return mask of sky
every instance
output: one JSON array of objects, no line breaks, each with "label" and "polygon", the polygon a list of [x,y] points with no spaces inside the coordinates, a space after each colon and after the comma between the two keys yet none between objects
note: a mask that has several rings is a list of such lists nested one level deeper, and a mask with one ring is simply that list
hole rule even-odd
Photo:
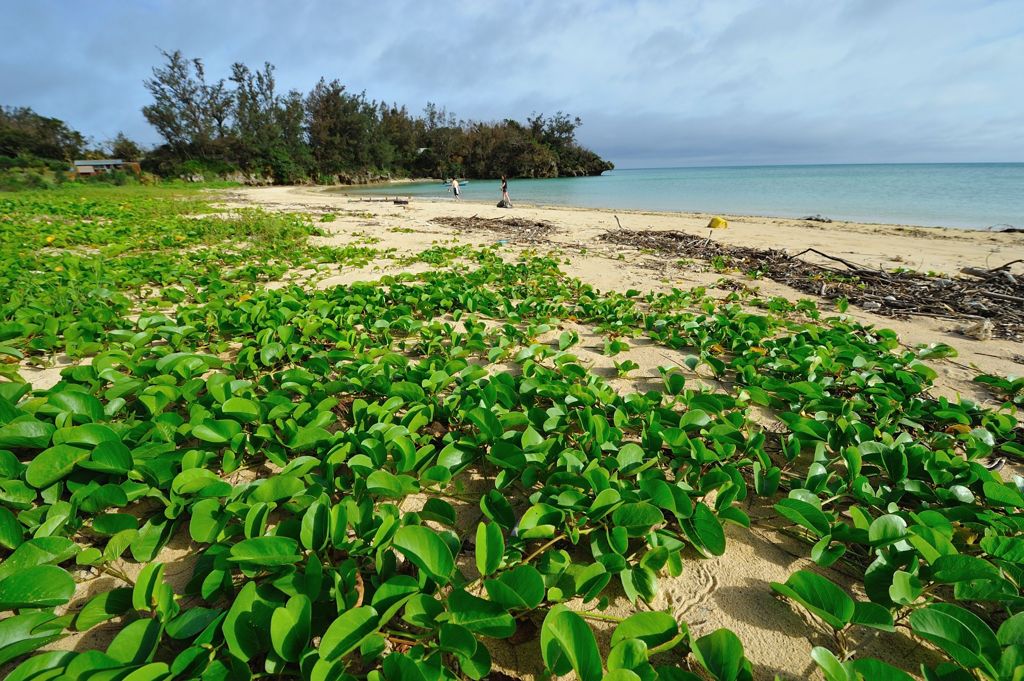
[{"label": "sky", "polygon": [[160,141],[140,112],[150,98],[143,85],[165,49],[204,59],[208,76],[227,78],[232,62],[275,64],[279,90],[309,90],[321,76],[340,79],[351,90],[420,111],[429,100],[466,119],[493,120],[564,111],[584,119],[577,139],[623,168],[677,166],[823,163],[1024,161],[1024,0],[935,0],[532,0],[429,2],[422,0],[335,1],[203,0],[0,0],[6,28],[0,47],[0,105],[31,107],[41,114],[60,118],[99,142],[121,131],[148,145]]}]

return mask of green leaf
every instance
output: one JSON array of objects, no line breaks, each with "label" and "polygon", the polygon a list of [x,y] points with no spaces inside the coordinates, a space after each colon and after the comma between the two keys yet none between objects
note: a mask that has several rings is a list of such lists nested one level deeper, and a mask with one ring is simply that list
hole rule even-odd
[{"label": "green leaf", "polygon": [[469,412],[466,417],[480,432],[484,436],[484,440],[488,442],[492,442],[500,439],[504,433],[504,429],[495,415],[488,409],[481,407],[477,407]]},{"label": "green leaf", "polygon": [[477,640],[469,630],[459,625],[446,623],[442,623],[439,629],[438,641],[441,650],[462,655],[466,657],[471,657],[476,653],[477,645]]},{"label": "green leaf", "polygon": [[292,662],[298,661],[309,640],[310,636],[312,605],[308,597],[300,594],[291,597],[286,605],[275,609],[271,618],[270,628],[272,645],[274,650],[282,659]]},{"label": "green leaf", "polygon": [[[623,640],[612,647],[607,659],[607,665],[610,672],[621,670],[630,670],[641,669],[647,664],[648,656],[648,647],[643,641],[631,638]],[[605,675],[604,681],[608,681],[608,675]]]},{"label": "green leaf", "polygon": [[397,476],[385,470],[375,470],[368,475],[366,479],[366,485],[368,493],[378,496],[400,499],[404,497],[409,493],[403,485],[401,478],[409,476]]},{"label": "green leaf", "polygon": [[507,530],[511,531],[515,524],[517,517],[508,500],[497,490],[492,489],[487,494],[482,497],[480,503],[481,509],[485,516]]},{"label": "green leaf", "polygon": [[826,622],[831,627],[838,630],[850,623],[855,611],[855,603],[847,593],[828,579],[808,571],[800,570],[790,575],[785,584],[774,582],[770,584],[773,590],[799,603]]},{"label": "green leaf", "polygon": [[722,628],[697,639],[693,643],[693,653],[698,662],[711,673],[712,677],[718,681],[735,681],[739,678],[745,662],[744,651],[741,643],[737,636],[730,630]]},{"label": "green leaf", "polygon": [[756,493],[761,496],[771,496],[777,491],[781,478],[781,469],[775,466],[765,469],[759,461],[755,461],[753,465],[754,487]]},{"label": "green leaf", "polygon": [[545,589],[543,579],[537,569],[531,565],[525,564],[501,572],[496,580],[492,579],[484,580],[484,586],[490,599],[506,609],[532,609],[538,606],[543,598]]},{"label": "green leaf", "polygon": [[636,613],[628,617],[617,625],[612,635],[610,645],[614,647],[619,643],[627,639],[641,639],[649,648],[655,648],[673,639],[679,632],[679,627],[675,617],[665,612],[650,611]]},{"label": "green leaf", "polygon": [[910,623],[915,633],[937,645],[958,663],[969,669],[985,669],[991,678],[996,676],[994,671],[1001,653],[999,642],[988,626],[977,616],[962,608],[951,604],[938,603],[913,611],[910,616]]},{"label": "green leaf", "polygon": [[1017,508],[1024,508],[1024,496],[1014,487],[1009,485],[991,481],[983,483],[983,491],[987,500],[992,504],[997,506]]},{"label": "green leaf", "polygon": [[997,639],[1000,645],[1004,646],[1017,645],[1024,645],[1024,611],[1014,615],[1003,622],[1000,626],[997,633]]},{"label": "green leaf", "polygon": [[792,498],[787,498],[779,501],[774,507],[779,514],[809,530],[816,536],[820,538],[831,533],[831,523],[822,511],[807,502]]},{"label": "green leaf", "polygon": [[74,619],[74,628],[78,631],[85,631],[102,622],[127,613],[132,608],[132,589],[127,587],[120,587],[95,595],[79,612]]},{"label": "green leaf", "polygon": [[858,679],[863,679],[866,681],[916,681],[914,677],[888,664],[872,658],[859,658],[852,661],[850,665],[853,670],[856,674]]},{"label": "green leaf", "polygon": [[227,442],[236,435],[241,434],[241,427],[236,421],[230,420],[218,420],[206,419],[192,429],[192,435],[201,441],[216,444],[222,444]]},{"label": "green leaf", "polygon": [[541,629],[541,653],[547,669],[557,676],[567,674],[570,670],[574,671],[580,681],[601,681],[602,675],[601,658],[593,632],[582,618],[562,605],[556,605],[549,612],[543,622]]},{"label": "green leaf", "polygon": [[138,576],[133,589],[132,606],[138,611],[151,611],[157,606],[159,589],[163,582],[164,565],[160,563],[149,563],[143,567]]},{"label": "green leaf", "polygon": [[892,584],[889,589],[889,595],[893,602],[903,605],[908,605],[912,604],[920,597],[923,592],[923,586],[920,580],[917,576],[904,571],[898,571],[894,574]]},{"label": "green leaf", "polygon": [[175,494],[181,496],[188,496],[197,495],[203,497],[218,497],[228,495],[233,487],[225,481],[220,479],[213,471],[203,468],[192,468],[181,471],[171,482],[171,491]]},{"label": "green leaf", "polygon": [[162,625],[158,620],[146,618],[134,621],[122,629],[111,642],[107,649],[106,654],[119,662],[129,665],[138,665],[150,661],[159,644],[162,631]]},{"label": "green leaf", "polygon": [[384,582],[374,593],[371,604],[380,614],[381,622],[388,622],[401,607],[413,596],[420,593],[420,586],[415,579],[407,575],[397,575]]},{"label": "green leaf", "polygon": [[0,610],[11,610],[23,608],[36,608],[57,606],[68,602],[74,594],[75,584],[71,575],[61,568],[51,565],[36,565],[18,571],[0,581]]},{"label": "green leaf", "polygon": [[477,527],[475,554],[477,568],[482,576],[490,575],[498,568],[502,561],[505,549],[504,540],[500,527],[496,524],[480,522]]},{"label": "green leaf", "polygon": [[300,533],[300,540],[305,548],[314,551],[318,551],[326,545],[329,533],[330,515],[329,501],[326,496],[323,501],[319,500],[312,503],[303,515]]},{"label": "green leaf", "polygon": [[370,606],[362,606],[345,611],[330,625],[320,641],[319,650],[319,655],[323,660],[332,661],[342,658],[354,650],[367,638],[376,632],[381,625],[376,610]]},{"label": "green leaf", "polygon": [[[30,612],[6,617],[0,620],[0,665],[5,665],[12,660],[61,638],[64,632],[59,618],[48,612]],[[47,654],[43,653],[28,659],[39,659]],[[9,679],[16,677],[16,672],[4,678]]]},{"label": "green leaf", "polygon": [[934,580],[944,583],[953,583],[979,579],[1000,579],[1001,575],[999,569],[987,561],[979,557],[961,554],[939,556],[932,565],[932,576]]},{"label": "green leaf", "polygon": [[817,663],[827,681],[858,681],[851,673],[836,657],[832,652],[825,648],[817,646],[812,649],[811,654],[812,659]]},{"label": "green leaf", "polygon": [[719,556],[724,554],[726,546],[726,540],[723,528],[718,518],[710,508],[704,502],[700,502],[695,505],[692,516],[681,522],[687,535],[697,548],[704,550],[712,555]]},{"label": "green leaf", "polygon": [[17,448],[42,449],[48,446],[56,428],[51,424],[31,418],[24,419],[12,422],[0,427],[0,448]]},{"label": "green leaf", "polygon": [[80,461],[79,466],[86,469],[103,473],[126,474],[134,468],[134,460],[128,448],[119,440],[98,443],[94,448],[88,460]]},{"label": "green leaf", "polygon": [[102,420],[104,416],[102,404],[93,396],[83,392],[66,390],[61,392],[51,392],[48,397],[48,403],[59,409],[94,422]]},{"label": "green leaf", "polygon": [[90,456],[89,450],[63,444],[51,447],[36,455],[29,464],[25,472],[25,481],[30,485],[38,489],[43,489],[62,479],[72,471],[77,463],[86,459]]},{"label": "green leaf", "polygon": [[630,471],[643,464],[647,455],[641,447],[634,443],[626,443],[617,453],[616,458],[620,472],[628,475]]},{"label": "green leaf", "polygon": [[893,618],[891,612],[883,606],[870,602],[856,601],[853,615],[851,619],[851,624],[869,627],[889,632],[895,631]]},{"label": "green leaf", "polygon": [[254,422],[259,420],[260,416],[260,406],[255,402],[248,399],[236,397],[232,397],[223,403],[221,410],[225,416],[233,417],[238,420],[244,422]]},{"label": "green leaf", "polygon": [[648,502],[633,502],[620,505],[612,512],[612,521],[616,526],[625,528],[630,537],[638,537],[648,535],[653,527],[665,521],[662,511]]},{"label": "green leaf", "polygon": [[167,624],[166,631],[167,635],[176,640],[192,640],[211,624],[226,614],[223,610],[193,606],[185,610]]},{"label": "green leaf", "polygon": [[1001,558],[1016,563],[1024,563],[1024,538],[1005,536],[986,536],[980,542],[981,548],[987,553],[996,558]]},{"label": "green leaf", "polygon": [[392,545],[432,579],[442,585],[447,584],[455,567],[453,555],[447,544],[432,530],[426,527],[415,525],[401,527],[396,533],[392,541]]},{"label": "green leaf", "polygon": [[907,535],[907,523],[902,517],[892,514],[887,514],[875,519],[871,524],[868,531],[868,539],[872,546],[886,546],[902,539]]},{"label": "green leaf", "polygon": [[15,549],[22,543],[24,534],[24,528],[18,521],[14,514],[4,506],[0,506],[0,546],[9,549]]},{"label": "green leaf", "polygon": [[239,590],[221,626],[225,641],[231,654],[245,662],[266,649],[265,639],[269,638],[267,630],[272,612],[270,604],[259,593],[255,582],[250,581]]},{"label": "green leaf", "polygon": [[425,399],[426,394],[422,387],[414,383],[406,381],[400,381],[391,385],[388,391],[388,396],[393,397],[397,396],[402,398],[407,402],[411,404],[421,402]]},{"label": "green leaf", "polygon": [[251,499],[254,501],[267,503],[285,500],[300,494],[306,490],[306,485],[300,478],[290,475],[275,475],[258,482],[252,489]]},{"label": "green leaf", "polygon": [[0,580],[16,575],[29,568],[40,565],[60,563],[76,555],[80,549],[71,541],[63,537],[38,537],[26,541],[17,548],[13,553],[0,563]]},{"label": "green leaf", "polygon": [[451,623],[459,624],[480,635],[495,638],[506,638],[515,633],[516,627],[513,617],[499,604],[474,596],[461,589],[457,589],[448,596],[448,605]]},{"label": "green leaf", "polygon": [[245,564],[264,567],[269,567],[294,564],[302,558],[298,554],[298,544],[295,540],[288,537],[268,536],[260,536],[241,541],[231,547],[229,560]]}]

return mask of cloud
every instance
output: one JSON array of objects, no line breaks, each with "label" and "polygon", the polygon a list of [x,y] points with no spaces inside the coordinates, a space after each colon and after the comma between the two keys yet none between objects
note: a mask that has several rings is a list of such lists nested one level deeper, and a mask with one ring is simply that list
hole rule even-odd
[{"label": "cloud", "polygon": [[232,61],[276,64],[279,88],[308,90],[320,76],[341,79],[350,89],[418,111],[430,100],[465,118],[494,119],[563,110],[584,118],[579,138],[621,166],[816,162],[1024,160],[1024,75],[1024,16],[1015,0],[971,3],[943,0],[815,2],[603,0],[435,3],[406,0],[384,3],[313,1],[287,4],[265,0],[203,2],[199,0],[71,3],[42,0],[7,8],[9,32],[0,48],[0,104],[24,105],[60,118],[101,141],[122,130],[150,144],[158,140],[139,112],[149,98],[141,83],[160,59],[156,46],[203,58],[210,74],[226,76]]}]

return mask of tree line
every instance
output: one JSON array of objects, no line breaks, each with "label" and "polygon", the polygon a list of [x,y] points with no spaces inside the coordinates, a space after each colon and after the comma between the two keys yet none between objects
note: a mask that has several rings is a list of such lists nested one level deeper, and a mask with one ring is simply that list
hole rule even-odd
[{"label": "tree line", "polygon": [[38,115],[30,109],[0,108],[0,155],[70,160],[75,157],[103,155],[142,161],[143,168],[164,176],[226,174],[237,171],[276,183],[314,182],[358,182],[389,177],[547,177],[597,175],[614,165],[579,144],[575,136],[582,120],[561,112],[551,115],[535,114],[522,122],[510,119],[495,122],[463,121],[444,108],[429,102],[420,115],[412,115],[406,107],[368,99],[365,93],[350,92],[340,81],[321,78],[309,92],[278,91],[274,66],[268,62],[257,70],[236,62],[227,78],[208,78],[202,59],[189,59],[178,51],[163,52],[164,60],[143,83],[153,100],[141,110],[164,142],[146,152],[121,133],[100,148],[90,149],[85,138],[62,121]]}]

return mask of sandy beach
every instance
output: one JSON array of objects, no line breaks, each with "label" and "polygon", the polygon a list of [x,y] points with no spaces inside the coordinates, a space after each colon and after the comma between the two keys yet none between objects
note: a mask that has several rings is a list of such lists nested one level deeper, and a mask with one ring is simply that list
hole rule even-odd
[{"label": "sandy beach", "polygon": [[[739,271],[716,270],[705,259],[669,259],[657,253],[621,247],[600,240],[601,235],[614,229],[676,230],[733,245],[801,251],[809,247],[860,264],[888,269],[903,267],[953,276],[964,267],[994,267],[1024,256],[1024,234],[973,232],[953,229],[727,216],[729,227],[708,232],[709,215],[583,209],[518,205],[511,211],[480,203],[414,200],[405,205],[352,193],[308,187],[270,187],[218,190],[214,198],[231,209],[259,207],[265,210],[312,214],[325,235],[313,239],[331,245],[368,244],[388,254],[378,262],[361,268],[337,267],[316,273],[296,272],[291,280],[311,281],[320,289],[404,272],[423,272],[426,264],[402,265],[401,259],[438,244],[488,245],[504,241],[511,258],[523,252],[558,255],[566,272],[602,290],[664,291],[705,285],[713,295],[726,295],[739,284],[759,290],[762,295],[796,299],[814,297],[767,278],[755,279]],[[809,655],[813,645],[830,645],[830,638],[802,612],[774,596],[769,583],[785,581],[794,571],[812,567],[863,598],[859,578],[842,568],[822,570],[810,562],[808,546],[793,537],[767,502],[753,495],[744,508],[753,521],[750,529],[728,526],[728,548],[722,557],[689,560],[680,578],[664,577],[651,609],[669,611],[699,636],[727,626],[741,637],[756,680],[822,678]],[[957,348],[959,356],[928,361],[940,373],[933,394],[956,398],[960,396],[998,406],[972,379],[981,372],[1015,376],[1024,372],[1024,347],[1010,340],[976,340],[962,334],[963,321],[918,316],[910,318],[887,317],[851,306],[845,314],[859,321],[895,330],[906,347],[942,342]],[[659,366],[683,366],[684,354],[637,338],[616,360],[632,360],[639,366],[628,378],[618,377],[612,359],[602,352],[602,336],[590,328],[568,322],[539,340],[554,340],[562,329],[574,330],[583,340],[575,350],[578,358],[622,393],[659,388]],[[894,635],[856,634],[858,651],[915,673],[921,664],[936,665],[942,660],[931,647],[903,632]],[[497,640],[490,647],[498,671],[540,679],[543,668],[536,640],[519,647]],[[437,219],[512,217],[551,224],[543,237],[459,229],[442,224]],[[190,577],[195,557],[183,532],[160,553],[172,584],[180,590]],[[109,625],[53,643],[48,649],[79,650],[105,646],[119,628]],[[45,369],[26,368],[22,374],[38,388],[52,387],[65,363]],[[637,610],[619,593],[602,614],[623,618]],[[600,645],[606,654],[613,625],[593,621]],[[751,415],[769,431],[781,425],[770,412]],[[711,377],[690,374],[692,384],[721,389]],[[79,598],[111,581],[105,578],[80,587]],[[819,299],[819,306],[826,315],[838,314],[833,302]],[[118,568],[134,574],[143,566],[119,560]]]},{"label": "sandy beach", "polygon": [[[554,227],[541,244],[509,243],[510,249],[558,250],[565,259],[564,270],[601,290],[665,291],[674,287],[713,286],[723,277],[760,290],[761,294],[795,299],[813,297],[767,278],[754,279],[739,272],[717,271],[701,259],[667,260],[658,254],[620,247],[598,240],[601,235],[620,228],[636,230],[675,230],[737,246],[784,249],[795,254],[810,247],[861,265],[891,270],[902,268],[952,277],[965,267],[993,268],[1024,257],[1024,234],[975,231],[947,228],[841,222],[823,223],[767,217],[727,216],[727,229],[707,230],[711,214],[654,212],[531,206],[520,201],[510,210],[479,202],[413,199],[405,206],[379,196],[361,196],[358,192],[306,187],[267,187],[232,190],[224,195],[229,206],[259,206],[268,210],[335,214],[334,221],[320,224],[328,244],[348,244],[372,239],[379,249],[394,249],[398,255],[412,254],[445,240],[484,245],[507,239],[502,234],[460,231],[437,222],[437,218],[451,217],[496,219],[513,217],[548,222]],[[960,357],[935,363],[940,373],[939,388],[952,397],[958,394],[985,398],[970,380],[980,372],[1020,375],[1024,370],[1024,346],[1007,340],[978,340],[961,333],[967,321],[929,317],[893,318],[850,306],[846,313],[858,321],[896,330],[906,346],[943,342],[957,348]],[[321,280],[319,286],[373,279],[402,270],[390,262],[359,270],[345,270]],[[818,298],[822,310],[835,312],[834,304]],[[827,262],[810,253],[803,258]]]},{"label": "sandy beach", "polygon": [[[316,238],[331,244],[369,244],[397,255],[412,254],[439,243],[491,244],[506,240],[512,252],[559,253],[565,271],[602,290],[655,291],[702,285],[726,295],[731,281],[756,288],[763,294],[798,299],[808,295],[769,279],[752,279],[741,272],[719,272],[700,259],[673,261],[654,253],[618,247],[599,240],[606,231],[620,229],[676,230],[743,246],[781,248],[795,253],[810,247],[864,265],[893,269],[900,267],[952,276],[965,267],[994,267],[1024,256],[1024,235],[937,228],[836,222],[829,224],[772,218],[728,217],[729,228],[708,233],[709,215],[583,209],[519,205],[508,211],[484,203],[414,200],[405,205],[352,193],[301,187],[235,189],[224,196],[228,206],[335,215],[333,220],[320,225],[329,236]],[[745,508],[754,521],[750,530],[729,526],[727,552],[719,558],[689,561],[680,578],[662,578],[660,593],[649,608],[669,611],[699,636],[725,626],[739,634],[758,680],[822,678],[809,656],[812,646],[829,644],[831,639],[802,612],[772,595],[771,581],[784,581],[793,571],[812,567],[863,598],[858,577],[838,569],[820,570],[808,559],[808,547],[790,536],[770,507],[756,497]],[[956,347],[960,356],[928,362],[940,373],[933,393],[997,404],[971,380],[981,372],[1016,375],[1024,372],[1024,347],[1008,340],[975,340],[962,334],[963,321],[925,317],[890,318],[850,306],[847,314],[859,321],[895,330],[906,347],[942,342]],[[616,359],[631,359],[640,366],[629,378],[618,378],[611,359],[601,352],[601,337],[590,329],[566,323],[584,339],[577,349],[579,358],[623,393],[657,386],[659,366],[682,365],[682,354],[639,341]],[[858,650],[916,674],[921,664],[936,665],[942,660],[935,650],[904,632],[880,638],[873,633],[857,632]],[[549,222],[554,229],[544,238],[521,244],[513,235],[459,230],[437,223],[437,218],[515,218]],[[538,679],[543,668],[535,642],[522,647],[496,641],[491,648],[497,669]],[[370,280],[402,271],[422,272],[423,264],[407,269],[390,259],[375,265],[327,273],[315,284],[320,287]],[[623,617],[636,611],[621,595],[602,614]],[[593,622],[602,650],[606,650],[612,627]],[[755,416],[767,429],[778,425],[769,413]],[[836,315],[833,302],[818,300],[823,311]],[[707,377],[690,376],[699,384],[715,386]]]}]

